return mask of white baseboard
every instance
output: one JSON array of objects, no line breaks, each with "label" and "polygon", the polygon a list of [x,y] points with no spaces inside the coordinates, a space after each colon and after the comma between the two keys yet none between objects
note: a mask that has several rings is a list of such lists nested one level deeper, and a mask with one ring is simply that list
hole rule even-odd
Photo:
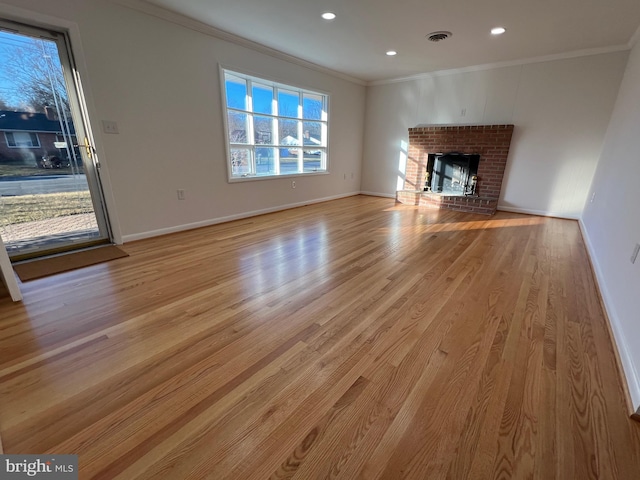
[{"label": "white baseboard", "polygon": [[169,227],[161,229],[122,236],[123,243],[155,237],[168,234],[175,233],[231,221],[243,219],[269,213],[286,210],[302,206],[318,203],[359,195],[361,192],[351,192],[317,199],[315,199],[264,209],[256,210],[228,216],[205,220],[203,221]]},{"label": "white baseboard", "polygon": [[365,191],[361,191],[360,194],[364,195],[382,197],[387,198],[391,198],[395,199],[397,195],[393,194],[384,193]]},{"label": "white baseboard", "polygon": [[557,212],[550,212],[538,210],[510,207],[498,205],[497,210],[515,213],[519,213],[533,215],[567,219],[576,220],[580,219],[579,215],[569,215],[565,213]]},{"label": "white baseboard", "polygon": [[604,305],[606,316],[608,319],[617,349],[619,358],[623,369],[623,374],[627,381],[627,388],[633,404],[629,406],[632,410],[631,414],[636,410],[640,415],[640,378],[632,361],[627,343],[619,325],[618,317],[605,282],[603,274],[594,252],[586,227],[581,219],[579,219],[579,226],[596,276],[596,280]]}]

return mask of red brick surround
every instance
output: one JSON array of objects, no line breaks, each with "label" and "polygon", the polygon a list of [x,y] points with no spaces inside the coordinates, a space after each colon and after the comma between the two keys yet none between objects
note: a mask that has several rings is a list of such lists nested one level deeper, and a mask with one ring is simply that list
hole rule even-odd
[{"label": "red brick surround", "polygon": [[[499,197],[514,126],[510,125],[482,125],[480,126],[433,126],[410,128],[408,156],[405,179],[405,189],[397,192],[396,200],[404,204],[421,205],[437,208],[444,208],[491,215],[495,213]],[[455,152],[480,155],[476,196],[447,196],[438,194],[423,192],[425,170],[429,153],[448,153]]]}]

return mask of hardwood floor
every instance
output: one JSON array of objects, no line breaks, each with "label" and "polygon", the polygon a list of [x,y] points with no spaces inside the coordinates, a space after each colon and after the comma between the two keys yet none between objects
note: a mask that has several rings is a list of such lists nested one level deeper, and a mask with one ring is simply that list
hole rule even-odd
[{"label": "hardwood floor", "polygon": [[285,479],[404,479],[640,479],[640,424],[629,419],[613,349],[577,222],[505,213],[490,217],[398,205],[388,199],[359,196],[124,245],[130,257],[24,284],[25,303],[13,305],[7,297],[0,299],[0,429],[5,453],[79,453],[81,479]]}]

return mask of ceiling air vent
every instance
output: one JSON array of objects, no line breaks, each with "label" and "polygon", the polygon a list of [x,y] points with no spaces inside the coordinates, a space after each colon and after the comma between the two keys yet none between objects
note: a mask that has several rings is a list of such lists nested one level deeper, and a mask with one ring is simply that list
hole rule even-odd
[{"label": "ceiling air vent", "polygon": [[427,35],[428,40],[434,42],[438,42],[446,39],[452,36],[452,33],[447,31],[436,31],[438,32],[433,32]]}]

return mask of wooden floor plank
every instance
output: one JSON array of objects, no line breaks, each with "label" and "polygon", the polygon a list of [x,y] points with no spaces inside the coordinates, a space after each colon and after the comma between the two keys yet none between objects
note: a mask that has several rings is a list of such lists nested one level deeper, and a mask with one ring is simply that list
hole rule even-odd
[{"label": "wooden floor plank", "polygon": [[577,222],[501,212],[492,217],[400,205],[388,199],[357,196],[126,244],[130,257],[26,283],[21,305],[0,296],[0,433],[5,453],[77,453],[81,479],[238,479],[335,478],[390,479],[570,478],[640,479],[640,424],[629,419],[612,341]]}]

